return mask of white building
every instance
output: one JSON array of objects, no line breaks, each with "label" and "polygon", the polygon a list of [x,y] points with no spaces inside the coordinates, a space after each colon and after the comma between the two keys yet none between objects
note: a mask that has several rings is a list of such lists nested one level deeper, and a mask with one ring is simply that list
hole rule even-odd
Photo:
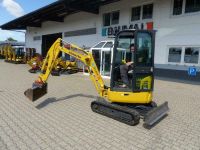
[{"label": "white building", "polygon": [[76,44],[82,47],[83,46],[90,47],[103,40],[106,40],[116,32],[126,28],[136,28],[153,29],[157,31],[156,36],[155,59],[156,68],[161,68],[177,70],[187,70],[189,66],[196,66],[198,70],[200,67],[200,32],[199,28],[200,24],[200,0],[81,0],[76,0],[72,1],[68,0],[63,1],[61,0],[21,17],[1,26],[2,29],[26,29],[26,46],[36,48],[38,52],[45,55],[48,48],[57,37],[61,37],[65,40]]}]

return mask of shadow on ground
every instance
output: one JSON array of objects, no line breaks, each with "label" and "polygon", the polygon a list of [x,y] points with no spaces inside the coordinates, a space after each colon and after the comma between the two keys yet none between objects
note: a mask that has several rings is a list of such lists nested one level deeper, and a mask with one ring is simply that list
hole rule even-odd
[{"label": "shadow on ground", "polygon": [[38,105],[36,107],[37,109],[41,109],[45,107],[50,104],[57,102],[62,101],[73,98],[78,97],[94,98],[95,98],[97,97],[92,95],[78,94],[72,94],[74,95],[65,96],[67,97],[55,98],[57,97],[48,98]]}]

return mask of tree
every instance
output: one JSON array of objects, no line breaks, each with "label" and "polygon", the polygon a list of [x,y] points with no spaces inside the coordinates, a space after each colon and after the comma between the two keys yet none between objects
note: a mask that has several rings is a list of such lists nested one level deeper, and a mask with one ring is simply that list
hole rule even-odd
[{"label": "tree", "polygon": [[9,37],[9,39],[8,37],[6,41],[16,42],[18,41],[12,38],[13,37]]}]

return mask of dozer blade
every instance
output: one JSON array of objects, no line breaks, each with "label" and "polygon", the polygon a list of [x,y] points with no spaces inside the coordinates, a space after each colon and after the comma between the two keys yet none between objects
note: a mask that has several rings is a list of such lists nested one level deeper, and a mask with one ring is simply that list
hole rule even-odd
[{"label": "dozer blade", "polygon": [[154,124],[165,116],[169,110],[168,106],[168,102],[167,102],[163,103],[163,104],[159,106],[154,108],[147,113],[144,117],[144,125],[146,126],[150,126],[154,125]]},{"label": "dozer blade", "polygon": [[33,88],[31,88],[25,91],[24,94],[27,98],[29,98],[33,103],[35,101],[47,93],[47,83],[46,83],[41,86],[34,86],[33,84]]}]

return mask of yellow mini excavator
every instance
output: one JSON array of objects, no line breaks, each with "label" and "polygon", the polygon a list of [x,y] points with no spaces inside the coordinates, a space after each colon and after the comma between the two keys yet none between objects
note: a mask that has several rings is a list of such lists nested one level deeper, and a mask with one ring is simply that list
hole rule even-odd
[{"label": "yellow mini excavator", "polygon": [[[168,107],[168,103],[166,102],[159,106],[153,101],[154,73],[154,54],[155,32],[146,30],[125,30],[120,32],[116,35],[113,53],[113,60],[111,68],[111,76],[110,87],[107,87],[104,82],[95,63],[94,59],[91,53],[87,52],[75,45],[66,42],[61,39],[57,39],[54,43],[49,50],[45,60],[43,64],[42,71],[37,80],[33,84],[32,88],[28,89],[24,93],[31,101],[35,101],[42,96],[47,93],[47,80],[60,51],[61,51],[83,62],[88,68],[89,73],[91,79],[94,84],[99,95],[99,98],[91,103],[91,109],[95,112],[114,119],[129,125],[135,125],[139,123],[140,118],[144,119],[145,126],[151,126],[153,125],[166,115],[169,109]],[[121,85],[124,85],[121,67],[123,65],[122,60],[126,60],[129,56],[132,65],[126,72],[128,82],[126,87]],[[44,71],[45,64],[48,64],[46,70]],[[132,51],[130,47],[134,47],[134,51]]]},{"label": "yellow mini excavator", "polygon": [[4,45],[0,45],[0,59],[4,59],[5,58],[4,51]]},{"label": "yellow mini excavator", "polygon": [[32,73],[36,73],[40,71],[43,63],[43,59],[41,55],[37,53],[36,54],[35,52],[34,57],[27,61],[27,63],[30,67],[31,65],[31,69],[29,69],[29,72]]},{"label": "yellow mini excavator", "polygon": [[17,64],[24,64],[25,62],[25,50],[24,46],[13,46],[12,49],[12,58],[11,62]]},{"label": "yellow mini excavator", "polygon": [[5,55],[5,62],[11,62],[12,60],[12,46],[10,44],[6,44],[4,49]]},{"label": "yellow mini excavator", "polygon": [[28,62],[29,61],[36,56],[36,49],[34,48],[26,48],[25,58],[25,62]]},{"label": "yellow mini excavator", "polygon": [[77,64],[75,60],[73,61],[67,60],[63,60],[63,58],[61,57],[59,58],[55,61],[52,71],[51,72],[52,77],[53,76],[60,76],[61,73],[67,72],[69,74],[77,73],[78,71],[78,69]]}]

